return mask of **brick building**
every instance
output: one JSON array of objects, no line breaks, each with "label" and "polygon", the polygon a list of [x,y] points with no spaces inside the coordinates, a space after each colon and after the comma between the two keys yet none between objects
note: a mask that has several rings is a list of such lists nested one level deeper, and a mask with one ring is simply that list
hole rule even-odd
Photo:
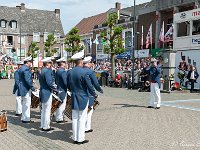
[{"label": "brick building", "polygon": [[[17,56],[22,58],[26,57],[28,49],[32,41],[37,42],[40,49],[40,53],[44,56],[44,42],[46,41],[48,34],[52,33],[55,37],[57,41],[57,42],[54,47],[59,51],[55,54],[55,58],[60,56],[63,49],[62,38],[63,36],[64,38],[64,33],[62,25],[60,18],[60,10],[56,9],[53,11],[30,9],[29,9],[24,6],[26,5],[22,3],[20,6],[12,7],[0,6],[0,51],[8,55],[13,55],[11,51],[13,48],[16,49]],[[21,32],[21,56],[20,53],[20,30]]]}]

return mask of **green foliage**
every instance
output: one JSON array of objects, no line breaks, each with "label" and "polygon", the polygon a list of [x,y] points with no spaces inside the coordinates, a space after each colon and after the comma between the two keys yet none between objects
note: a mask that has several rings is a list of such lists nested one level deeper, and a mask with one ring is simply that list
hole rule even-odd
[{"label": "green foliage", "polygon": [[121,36],[123,29],[124,28],[120,26],[116,26],[118,19],[118,15],[117,13],[113,13],[111,14],[110,14],[108,19],[106,23],[107,23],[108,26],[107,33],[104,32],[100,33],[100,37],[102,38],[102,43],[104,48],[104,52],[111,55],[112,76],[114,79],[115,75],[115,56],[116,54],[120,54],[124,52],[126,50],[123,47],[123,42]]},{"label": "green foliage", "polygon": [[32,58],[36,58],[37,56],[37,52],[39,51],[39,47],[38,47],[36,42],[31,42],[31,43],[29,47],[27,55],[30,56],[32,56]]},{"label": "green foliage", "polygon": [[53,47],[56,43],[56,42],[55,38],[53,34],[49,34],[47,40],[46,40],[44,49],[46,53],[46,57],[51,57],[58,51],[54,48]]},{"label": "green foliage", "polygon": [[115,26],[117,22],[118,17],[117,14],[118,13],[112,13],[114,14],[110,14],[107,22],[109,28],[107,33],[104,32],[100,33],[100,37],[102,38],[102,43],[104,46],[104,52],[108,54],[120,54],[124,52],[126,50],[123,47],[123,42],[121,38],[121,34],[123,30],[123,27],[119,26]]},{"label": "green foliage", "polygon": [[79,33],[78,35],[79,30],[76,28],[72,28],[71,30],[66,37],[65,42],[65,43],[67,46],[67,48],[65,48],[66,51],[71,52],[74,54],[76,52],[82,51],[81,50],[85,47],[80,44],[81,40]]}]

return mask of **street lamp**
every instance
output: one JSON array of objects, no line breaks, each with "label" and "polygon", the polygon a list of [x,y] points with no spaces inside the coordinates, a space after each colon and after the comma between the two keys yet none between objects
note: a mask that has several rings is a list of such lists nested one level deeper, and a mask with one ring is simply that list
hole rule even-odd
[{"label": "street lamp", "polygon": [[22,32],[21,34],[22,30],[21,32],[22,19],[22,14],[25,10],[22,9],[22,7],[20,7],[20,20],[19,24],[20,26],[19,30],[20,34],[20,62],[21,60],[21,54],[22,42],[22,38],[21,40]]},{"label": "street lamp", "polygon": [[136,40],[137,33],[136,28],[136,0],[134,0],[134,5],[133,10],[134,8],[133,13],[133,35],[134,37],[132,45],[133,45],[132,48],[133,48],[132,53],[132,90],[134,86],[134,71],[135,57],[134,55],[135,51],[136,47],[137,49],[136,45],[137,41]]}]

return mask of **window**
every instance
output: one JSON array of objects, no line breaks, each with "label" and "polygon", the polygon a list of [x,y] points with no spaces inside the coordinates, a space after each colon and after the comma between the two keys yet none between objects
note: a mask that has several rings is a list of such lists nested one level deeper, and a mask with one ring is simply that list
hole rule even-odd
[{"label": "window", "polygon": [[[27,51],[23,48],[21,48],[21,57],[25,57],[25,51]],[[18,48],[17,51],[17,56],[20,57],[20,48]]]},{"label": "window", "polygon": [[44,32],[44,41],[45,43],[48,38],[48,32]]},{"label": "window", "polygon": [[59,57],[60,55],[60,48],[53,48],[57,51],[54,55],[54,57]]},{"label": "window", "polygon": [[11,25],[10,23],[12,29],[16,29],[17,27],[17,22],[15,21],[11,21]]},{"label": "window", "polygon": [[33,35],[33,42],[40,42],[40,32],[34,32]]},{"label": "window", "polygon": [[91,39],[85,39],[83,40],[85,47],[85,48],[88,54],[91,53],[91,45],[92,47]]},{"label": "window", "polygon": [[55,41],[58,43],[60,43],[60,34],[58,33],[54,33]]},{"label": "window", "polygon": [[200,34],[200,20],[194,20],[193,23],[192,35],[195,35]]},{"label": "window", "polygon": [[189,36],[190,34],[190,22],[188,21],[180,23],[177,24],[177,30],[178,28],[177,33],[177,37]]},{"label": "window", "polygon": [[1,26],[2,28],[6,28],[6,20],[1,20]]},{"label": "window", "polygon": [[132,44],[132,32],[130,31],[126,31],[125,34],[125,38],[124,36],[125,42],[125,49],[127,50],[131,50]]},{"label": "window", "polygon": [[13,45],[14,44],[13,40],[13,36],[7,36],[7,41],[8,45]]},{"label": "window", "polygon": [[[21,36],[21,44],[25,44],[25,36]],[[20,36],[18,36],[18,42],[20,45]]]},{"label": "window", "polygon": [[98,42],[97,49],[97,54],[103,54],[103,45],[101,41],[102,41],[102,38],[100,36],[97,38],[99,43]]}]

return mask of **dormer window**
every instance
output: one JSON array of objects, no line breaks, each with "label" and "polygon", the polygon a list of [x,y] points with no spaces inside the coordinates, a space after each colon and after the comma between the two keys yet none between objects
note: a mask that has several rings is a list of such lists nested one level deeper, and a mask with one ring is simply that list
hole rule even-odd
[{"label": "dormer window", "polygon": [[17,27],[17,21],[11,21],[10,25],[12,29],[16,29]]},{"label": "dormer window", "polygon": [[1,20],[1,26],[2,28],[6,28],[6,22],[8,21],[4,20]]}]

